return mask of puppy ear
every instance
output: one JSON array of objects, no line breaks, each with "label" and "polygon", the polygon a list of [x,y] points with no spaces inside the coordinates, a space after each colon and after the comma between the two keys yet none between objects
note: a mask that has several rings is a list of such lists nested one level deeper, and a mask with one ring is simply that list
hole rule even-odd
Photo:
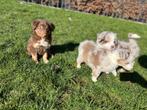
[{"label": "puppy ear", "polygon": [[104,43],[106,41],[107,37],[106,36],[108,32],[106,31],[103,32],[99,34],[98,32],[97,35],[97,43]]},{"label": "puppy ear", "polygon": [[104,37],[102,36],[97,36],[97,41],[95,42],[100,43],[101,43],[105,42],[106,38],[104,35]]},{"label": "puppy ear", "polygon": [[32,29],[35,30],[38,25],[40,21],[41,20],[34,20],[32,23]]},{"label": "puppy ear", "polygon": [[48,23],[49,27],[51,31],[54,31],[55,27],[56,26],[52,23]]}]

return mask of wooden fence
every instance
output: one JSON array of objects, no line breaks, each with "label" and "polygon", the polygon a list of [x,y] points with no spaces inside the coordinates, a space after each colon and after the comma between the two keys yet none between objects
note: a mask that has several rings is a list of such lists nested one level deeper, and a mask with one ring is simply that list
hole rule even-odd
[{"label": "wooden fence", "polygon": [[62,8],[66,8],[68,9],[80,11],[84,12],[97,14],[100,15],[110,16],[122,18],[127,19],[129,19],[142,22],[147,22],[147,0],[25,0],[23,1],[29,2],[33,2],[44,5],[56,7]]}]

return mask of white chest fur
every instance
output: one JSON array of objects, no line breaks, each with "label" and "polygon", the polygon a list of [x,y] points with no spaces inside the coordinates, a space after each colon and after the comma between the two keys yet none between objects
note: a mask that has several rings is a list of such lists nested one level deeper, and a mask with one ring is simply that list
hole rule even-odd
[{"label": "white chest fur", "polygon": [[48,47],[49,49],[50,45],[45,39],[41,39],[41,40],[34,44],[34,47],[37,48],[41,46],[42,46],[47,49]]}]

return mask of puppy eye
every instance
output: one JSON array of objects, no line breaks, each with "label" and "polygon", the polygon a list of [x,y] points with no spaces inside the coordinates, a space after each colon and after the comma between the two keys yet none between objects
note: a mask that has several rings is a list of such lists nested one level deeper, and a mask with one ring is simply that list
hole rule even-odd
[{"label": "puppy eye", "polygon": [[104,40],[102,43],[105,44],[109,42],[109,41]]},{"label": "puppy eye", "polygon": [[105,41],[102,43],[108,43],[110,41]]},{"label": "puppy eye", "polygon": [[114,43],[115,44],[119,43],[115,40]]},{"label": "puppy eye", "polygon": [[107,43],[109,42],[103,39],[98,42],[104,44]]}]

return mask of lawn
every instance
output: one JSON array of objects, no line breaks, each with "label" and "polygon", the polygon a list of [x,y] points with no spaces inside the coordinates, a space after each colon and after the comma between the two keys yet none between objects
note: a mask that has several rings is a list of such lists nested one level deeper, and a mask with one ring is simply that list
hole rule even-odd
[{"label": "lawn", "polygon": [[[147,25],[113,18],[82,13],[70,11],[68,10],[51,8],[34,4],[24,3],[17,0],[0,0],[0,110],[147,110]],[[96,40],[96,34],[103,31],[112,31],[118,33],[118,38],[120,39],[127,40],[127,33],[132,32],[139,34],[142,38],[138,42],[141,49],[140,57],[137,59],[133,70],[129,73],[119,74],[116,78],[111,74],[108,75],[104,74],[101,75],[96,83],[92,82],[91,77],[91,70],[86,65],[82,65],[81,69],[76,69],[76,58],[78,53],[77,49],[80,42],[86,39]],[[54,57],[50,59],[48,64],[44,64],[42,60],[36,65],[26,53],[26,45],[31,33],[31,22],[38,18],[47,19],[55,24],[56,28],[53,34],[53,44],[52,48],[54,52]]]}]

